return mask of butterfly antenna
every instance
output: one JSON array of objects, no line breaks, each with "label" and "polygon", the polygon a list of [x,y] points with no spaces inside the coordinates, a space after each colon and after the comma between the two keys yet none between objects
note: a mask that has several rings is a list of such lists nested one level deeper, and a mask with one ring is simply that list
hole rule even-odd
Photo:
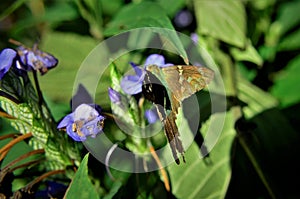
[{"label": "butterfly antenna", "polygon": [[10,38],[9,41],[9,43],[19,46],[25,46],[20,42]]}]

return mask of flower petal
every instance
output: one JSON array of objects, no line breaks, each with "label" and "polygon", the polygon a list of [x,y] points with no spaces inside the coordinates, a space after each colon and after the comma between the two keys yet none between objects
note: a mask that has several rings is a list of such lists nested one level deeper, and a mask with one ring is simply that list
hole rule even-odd
[{"label": "flower petal", "polygon": [[108,90],[109,97],[111,102],[115,104],[120,104],[121,102],[121,97],[120,93],[109,87]]},{"label": "flower petal", "polygon": [[135,71],[136,75],[140,77],[143,75],[143,68],[142,70],[139,66],[132,62],[130,62],[130,63]]},{"label": "flower petal", "polygon": [[149,56],[148,56],[145,62],[144,66],[153,65],[161,66],[165,64],[165,60],[163,56],[158,54],[153,54]]},{"label": "flower petal", "polygon": [[0,79],[4,78],[3,77],[8,71],[13,64],[13,60],[14,60],[17,54],[15,50],[9,48],[5,48],[7,49],[2,50],[0,54]]},{"label": "flower petal", "polygon": [[70,114],[69,114],[63,118],[63,120],[59,123],[57,127],[58,129],[66,127],[69,125],[72,125],[74,122],[74,114],[72,113]]},{"label": "flower petal", "polygon": [[94,118],[100,114],[91,106],[86,104],[82,104],[80,105],[75,109],[74,114],[74,121],[83,120],[91,120],[89,119]]},{"label": "flower petal", "polygon": [[145,116],[148,121],[150,124],[154,123],[159,119],[156,109],[149,109],[145,111]]},{"label": "flower petal", "polygon": [[127,94],[131,95],[136,94],[142,92],[142,82],[144,77],[143,76],[145,75],[143,75],[140,77],[136,75],[135,76],[131,75],[127,75],[129,76],[124,76],[124,78],[122,79],[120,84],[123,91]]}]

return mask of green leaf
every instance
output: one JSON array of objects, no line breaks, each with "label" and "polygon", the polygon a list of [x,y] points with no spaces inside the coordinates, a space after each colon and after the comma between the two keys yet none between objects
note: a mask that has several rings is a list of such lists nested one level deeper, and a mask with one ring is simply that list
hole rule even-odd
[{"label": "green leaf", "polygon": [[120,79],[121,81],[122,76],[118,70],[115,64],[116,63],[112,63],[110,66],[110,70],[111,84],[111,88],[112,88],[118,92],[121,92]]},{"label": "green leaf", "polygon": [[183,0],[157,0],[157,1],[162,8],[164,8],[164,9],[170,17],[174,17],[177,12],[182,8],[184,7],[186,2]]},{"label": "green leaf", "polygon": [[92,35],[96,38],[102,38],[102,26],[103,22],[102,15],[101,2],[98,0],[76,0],[76,3],[80,12],[82,17],[89,23],[90,27],[90,31]]},{"label": "green leaf", "polygon": [[113,199],[113,198],[117,193],[122,186],[122,182],[118,181],[115,181],[110,189],[109,193],[104,196],[103,199]]},{"label": "green leaf", "polygon": [[[133,98],[132,96],[124,94],[120,86],[120,81],[122,77],[115,64],[111,64],[110,67],[111,86],[115,91],[119,92],[121,98],[120,100],[120,104],[115,104],[111,102],[111,111],[112,109],[114,115],[125,124],[124,128],[129,128],[133,126],[134,126],[135,120],[134,122],[135,116],[135,114],[138,109],[136,102]],[[130,108],[129,110],[129,105],[134,106],[132,110]]]},{"label": "green leaf", "polygon": [[86,154],[81,163],[66,193],[64,197],[66,199],[81,198],[98,199],[99,197],[95,189],[94,190],[94,186],[91,182],[88,175],[88,169],[87,165],[89,154]]},{"label": "green leaf", "polygon": [[237,84],[238,88],[238,99],[247,104],[247,106],[243,107],[243,111],[246,117],[250,118],[268,109],[274,108],[278,105],[278,101],[271,95],[270,94],[265,92],[259,88],[249,82],[243,78],[239,76],[238,76],[237,80],[239,83]]},{"label": "green leaf", "polygon": [[19,77],[11,70],[9,70],[1,81],[0,84],[1,90],[2,90],[7,93],[18,99],[22,98],[24,95],[23,86],[21,82]]},{"label": "green leaf", "polygon": [[81,64],[86,57],[96,45],[96,42],[92,38],[85,36],[81,36],[76,34],[70,33],[48,32],[42,39],[42,45],[41,49],[54,55],[59,61],[58,66],[47,73],[46,75],[39,78],[40,87],[44,94],[44,95],[49,97],[53,101],[57,101],[67,103],[69,103],[72,96],[73,89],[73,85],[76,77],[77,72]]},{"label": "green leaf", "polygon": [[246,3],[249,3],[254,7],[259,10],[263,10],[274,5],[276,1],[277,0],[263,0],[265,1],[259,0],[250,0]]},{"label": "green leaf", "polygon": [[[110,36],[134,29],[140,28],[144,28],[148,27],[148,31],[152,30],[150,31],[160,34],[160,36],[164,36],[166,41],[162,42],[169,42],[178,53],[182,56],[184,60],[188,63],[187,56],[183,46],[178,37],[173,26],[164,9],[156,3],[147,1],[143,1],[137,4],[132,3],[122,8],[119,13],[116,14],[114,18],[107,26],[104,32],[105,36]],[[145,37],[143,35],[143,41],[138,42],[145,42]],[[140,46],[137,42],[135,47]],[[150,27],[155,27],[151,30]],[[169,31],[173,29],[175,31]],[[146,40],[148,43],[150,40]],[[146,37],[147,39],[151,38]]]},{"label": "green leaf", "polygon": [[291,105],[294,104],[299,103],[300,99],[300,93],[294,91],[298,91],[299,78],[300,70],[300,56],[297,56],[289,62],[284,70],[277,75],[275,76],[274,83],[273,87],[271,88],[271,92],[274,96],[278,98],[280,102],[282,107],[286,107]]},{"label": "green leaf", "polygon": [[107,26],[104,32],[106,36],[110,36],[119,33],[123,31],[128,30],[135,28],[148,27],[156,27],[167,28],[173,30],[174,29],[170,20],[167,16],[162,7],[161,7],[156,3],[146,1],[136,4],[132,3],[122,8],[119,13],[116,14],[114,18]]},{"label": "green leaf", "polygon": [[7,97],[0,96],[0,105],[3,110],[10,115],[16,118],[20,117],[19,116],[19,111],[18,104],[17,104],[14,102],[6,98]]},{"label": "green leaf", "polygon": [[[232,142],[235,136],[234,125],[233,112],[231,111],[227,113],[223,130],[217,142],[206,161],[200,158],[201,153],[195,142],[186,150],[186,163],[179,166],[174,164],[168,168],[169,173],[172,186],[173,186],[172,191],[177,198],[224,198],[226,193],[231,175],[230,158],[230,153]],[[221,118],[223,113],[217,113],[212,115],[200,131],[207,132],[210,122],[216,121]]]},{"label": "green leaf", "polygon": [[221,1],[197,0],[199,1],[194,1],[195,13],[197,21],[198,27],[198,32],[201,34],[210,36],[240,48],[244,48],[245,46],[246,38],[245,34],[246,30],[246,14],[243,5],[242,1],[231,0]]},{"label": "green leaf", "polygon": [[6,8],[5,9],[1,14],[0,17],[0,21],[1,21],[6,17],[16,10],[17,9],[24,3],[27,1],[25,0],[16,0],[18,1],[13,1],[15,2],[11,4],[10,7]]},{"label": "green leaf", "polygon": [[254,63],[259,66],[261,66],[263,63],[263,61],[259,54],[256,50],[252,45],[250,42],[249,42],[244,50],[239,49],[234,47],[230,48],[230,51],[232,55],[235,59],[235,60],[240,61],[248,61]]},{"label": "green leaf", "polygon": [[55,27],[64,21],[70,21],[75,19],[79,17],[78,11],[76,9],[71,3],[64,2],[60,1],[53,4],[52,5],[54,6],[45,6],[45,11],[43,15],[38,17],[34,15],[28,15],[27,17],[21,18],[15,23],[13,29],[11,30],[12,34],[22,33],[22,31],[32,28],[37,25],[43,23],[47,23],[51,25],[49,26]]},{"label": "green leaf", "polygon": [[281,33],[282,35],[293,28],[294,28],[299,25],[300,21],[299,9],[300,7],[300,1],[288,1],[286,2],[285,2],[279,7],[277,21],[276,19],[276,23],[279,23],[281,28]]},{"label": "green leaf", "polygon": [[105,15],[114,16],[119,10],[123,5],[124,7],[124,3],[126,3],[122,0],[113,0],[115,1],[107,0],[100,0],[103,14]]},{"label": "green leaf", "polygon": [[9,119],[9,120],[11,124],[16,130],[20,131],[20,133],[24,134],[30,132],[33,124],[33,114],[27,104],[23,103],[24,104],[17,104],[10,100],[4,97],[0,96],[0,106],[5,112],[15,118],[11,119]]},{"label": "green leaf", "polygon": [[300,29],[296,30],[290,34],[282,38],[282,39],[279,43],[277,49],[278,51],[282,51],[297,50],[300,48]]}]

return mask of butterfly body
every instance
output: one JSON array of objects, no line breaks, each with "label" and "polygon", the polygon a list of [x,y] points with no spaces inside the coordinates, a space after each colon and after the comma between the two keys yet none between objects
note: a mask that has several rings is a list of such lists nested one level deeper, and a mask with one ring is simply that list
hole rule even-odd
[{"label": "butterfly body", "polygon": [[[159,67],[155,65],[150,65],[146,67],[146,73],[143,84],[142,90],[145,98],[153,102],[156,106],[159,117],[165,128],[165,133],[170,144],[173,156],[177,164],[181,163],[180,162],[177,156],[177,152],[181,154],[184,162],[184,151],[182,143],[179,137],[180,135],[175,121],[177,116],[179,107],[180,107],[183,100],[189,97],[198,91],[202,89],[213,79],[214,73],[213,71],[205,67],[190,66],[182,65],[177,65],[165,67]],[[167,113],[168,109],[172,111],[168,114]]]}]

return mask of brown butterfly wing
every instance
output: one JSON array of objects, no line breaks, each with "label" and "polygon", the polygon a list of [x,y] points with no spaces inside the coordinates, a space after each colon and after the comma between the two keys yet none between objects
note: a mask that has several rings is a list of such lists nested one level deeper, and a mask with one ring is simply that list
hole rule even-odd
[{"label": "brown butterfly wing", "polygon": [[202,89],[213,79],[214,73],[213,71],[205,67],[190,66],[186,66],[176,65],[178,66],[173,66],[162,68],[162,72],[168,88],[174,96],[179,102],[181,102],[186,98],[187,98],[198,91]]},{"label": "brown butterfly wing", "polygon": [[[164,83],[167,88],[169,97],[171,102],[171,112],[167,117],[163,106],[157,106],[158,114],[165,127],[165,131],[168,141],[170,144],[173,156],[177,164],[181,163],[180,162],[177,155],[177,152],[182,153],[181,154],[185,163],[184,154],[184,149],[182,143],[180,139],[180,135],[176,123],[176,116],[182,101],[190,96],[196,92],[202,89],[213,79],[214,73],[213,71],[209,69],[204,67],[188,66],[171,66],[163,68],[160,68],[154,65],[152,65],[147,67],[147,70],[152,73],[157,75],[157,78],[161,77],[160,81],[164,82]],[[159,97],[165,90],[160,88],[157,93],[153,93],[154,88],[155,84],[162,83],[153,81],[154,78],[149,78],[151,74],[147,74],[145,80],[146,85],[148,78],[151,88],[147,89],[147,85],[144,89],[147,97],[148,95],[146,91],[149,90],[151,96],[155,94],[155,98],[150,98],[150,102],[151,101],[158,105],[166,105],[156,100],[156,95],[159,99]]]}]

